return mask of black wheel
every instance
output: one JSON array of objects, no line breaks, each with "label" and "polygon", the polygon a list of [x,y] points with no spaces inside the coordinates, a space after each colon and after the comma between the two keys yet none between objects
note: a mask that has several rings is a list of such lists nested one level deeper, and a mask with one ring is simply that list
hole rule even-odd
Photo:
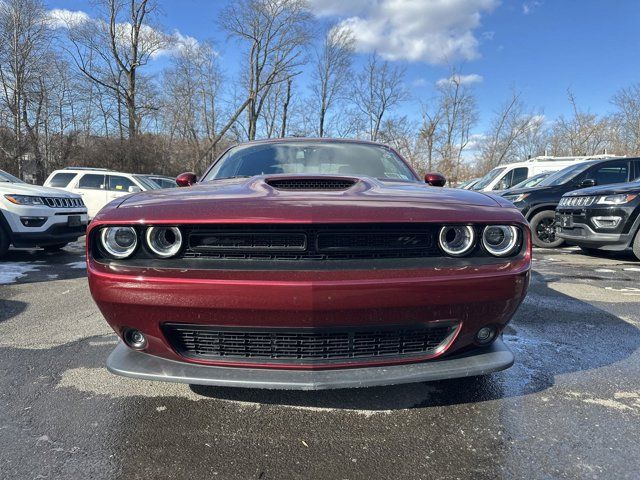
[{"label": "black wheel", "polygon": [[5,255],[8,250],[9,246],[9,236],[2,226],[0,224],[0,258],[1,258]]},{"label": "black wheel", "polygon": [[69,242],[65,243],[50,245],[44,246],[43,249],[47,252],[57,252],[63,248],[68,244],[68,243]]},{"label": "black wheel", "polygon": [[633,252],[636,257],[636,258],[640,260],[640,231],[639,229],[636,233],[634,241],[632,247]]},{"label": "black wheel", "polygon": [[534,215],[530,222],[532,233],[532,241],[535,246],[547,248],[555,248],[561,246],[564,242],[564,240],[556,237],[555,218],[555,212],[550,210],[545,210]]}]

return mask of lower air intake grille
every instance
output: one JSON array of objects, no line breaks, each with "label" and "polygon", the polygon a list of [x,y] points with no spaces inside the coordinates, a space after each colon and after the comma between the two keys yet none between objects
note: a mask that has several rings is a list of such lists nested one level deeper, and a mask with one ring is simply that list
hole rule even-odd
[{"label": "lower air intake grille", "polygon": [[355,180],[343,179],[322,179],[312,178],[308,179],[302,178],[296,178],[294,179],[275,179],[267,180],[267,183],[273,188],[281,190],[345,190],[353,186],[356,182]]},{"label": "lower air intake grille", "polygon": [[436,353],[437,348],[447,342],[455,332],[456,325],[372,327],[364,328],[316,328],[296,329],[278,328],[268,329],[232,328],[179,324],[165,324],[163,328],[167,338],[174,348],[183,356],[199,360],[254,361],[265,361],[277,363],[302,364],[320,364],[349,361],[357,362],[389,358],[399,358],[427,356]]}]

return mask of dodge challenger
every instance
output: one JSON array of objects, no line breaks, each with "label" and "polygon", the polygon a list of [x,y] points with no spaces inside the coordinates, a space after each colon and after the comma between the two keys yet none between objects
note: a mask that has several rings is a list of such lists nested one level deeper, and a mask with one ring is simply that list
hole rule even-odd
[{"label": "dodge challenger", "polygon": [[350,140],[287,139],[251,142],[232,147],[222,154],[198,180],[192,172],[180,175],[176,181],[182,188],[137,193],[115,200],[100,211],[90,225],[87,235],[88,278],[93,299],[121,340],[106,362],[112,373],[136,378],[208,385],[305,390],[373,386],[481,375],[508,368],[515,361],[501,334],[527,293],[531,261],[531,233],[524,218],[509,201],[488,194],[441,187],[445,180],[437,174],[427,174],[424,181],[396,151],[381,144]]}]

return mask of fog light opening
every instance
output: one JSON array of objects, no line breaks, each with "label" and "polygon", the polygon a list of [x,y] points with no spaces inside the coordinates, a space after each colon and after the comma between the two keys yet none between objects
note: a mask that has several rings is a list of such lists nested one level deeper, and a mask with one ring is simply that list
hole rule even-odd
[{"label": "fog light opening", "polygon": [[497,329],[492,326],[487,326],[480,328],[476,334],[475,339],[477,344],[483,345],[487,345],[491,343],[496,338],[497,334]]},{"label": "fog light opening", "polygon": [[147,345],[147,340],[143,333],[138,330],[134,329],[125,329],[123,336],[124,342],[131,348],[136,350],[140,350],[144,349]]}]

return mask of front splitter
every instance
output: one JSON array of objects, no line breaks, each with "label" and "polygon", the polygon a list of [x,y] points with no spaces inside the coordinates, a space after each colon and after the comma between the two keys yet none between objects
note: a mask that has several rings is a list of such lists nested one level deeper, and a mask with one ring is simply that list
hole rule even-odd
[{"label": "front splitter", "polygon": [[367,387],[407,383],[423,382],[481,375],[509,368],[514,362],[514,355],[501,339],[497,339],[491,346],[460,355],[417,363],[399,365],[327,370],[287,370],[210,366],[171,360],[131,350],[120,342],[107,360],[107,367],[110,372],[127,377],[149,380],[215,386],[273,389],[304,390],[314,390]]}]

